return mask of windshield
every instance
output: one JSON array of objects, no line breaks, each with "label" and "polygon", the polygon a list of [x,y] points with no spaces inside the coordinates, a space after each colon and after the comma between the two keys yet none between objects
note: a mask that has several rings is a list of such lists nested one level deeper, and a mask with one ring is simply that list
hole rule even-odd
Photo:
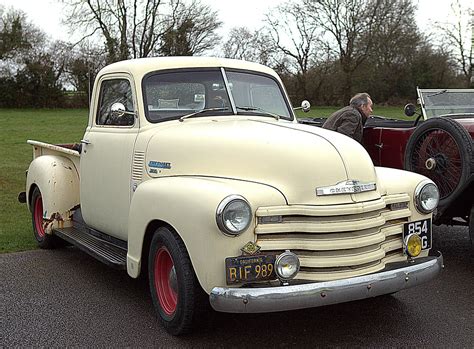
[{"label": "windshield", "polygon": [[[289,107],[278,83],[271,77],[250,72],[231,71],[226,73],[228,84],[227,86],[220,68],[206,69],[178,70],[152,73],[146,76],[143,81],[144,103],[146,111],[146,116],[149,121],[154,123],[174,119],[183,119],[191,117],[229,115],[235,114],[271,116],[275,115],[287,119],[293,119]],[[230,99],[234,97],[234,104]],[[226,90],[228,85],[231,91]]]},{"label": "windshield", "polygon": [[444,115],[457,114],[470,114],[474,113],[474,89],[420,89],[419,94],[420,100],[424,115],[428,118]]},{"label": "windshield", "polygon": [[274,114],[286,119],[290,119],[291,115],[281,90],[275,80],[267,76],[244,72],[235,72],[231,71],[226,73],[235,103],[238,110],[239,114],[268,115]]}]

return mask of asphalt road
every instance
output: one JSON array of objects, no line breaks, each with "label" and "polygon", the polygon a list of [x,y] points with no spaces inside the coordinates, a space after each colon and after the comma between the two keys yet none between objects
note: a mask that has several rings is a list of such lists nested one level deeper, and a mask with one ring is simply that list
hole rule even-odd
[{"label": "asphalt road", "polygon": [[130,279],[125,272],[112,270],[72,247],[51,251],[38,250],[0,255],[0,321],[0,347],[40,347],[227,347],[319,347],[407,347],[472,348],[474,344],[474,250],[471,246],[466,228],[434,227],[434,248],[442,251],[445,259],[445,268],[440,277],[430,283],[389,296],[318,308],[283,313],[240,315],[210,312],[196,332],[183,338],[172,337],[161,328],[155,317],[146,281]]}]

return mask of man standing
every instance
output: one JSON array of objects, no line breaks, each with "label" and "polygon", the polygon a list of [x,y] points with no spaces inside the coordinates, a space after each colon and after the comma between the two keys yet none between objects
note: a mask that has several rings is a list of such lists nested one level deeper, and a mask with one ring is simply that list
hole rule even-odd
[{"label": "man standing", "polygon": [[322,127],[331,130],[344,134],[356,140],[360,143],[362,142],[362,138],[363,128],[370,114],[371,116],[373,103],[368,93],[359,93],[350,99],[350,105],[335,112],[325,121]]}]

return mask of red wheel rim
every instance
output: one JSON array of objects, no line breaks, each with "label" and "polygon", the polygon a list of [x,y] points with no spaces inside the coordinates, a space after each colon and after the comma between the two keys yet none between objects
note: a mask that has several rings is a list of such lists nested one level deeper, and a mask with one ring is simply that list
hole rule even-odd
[{"label": "red wheel rim", "polygon": [[45,234],[43,226],[43,210],[42,199],[41,195],[40,195],[36,197],[36,200],[34,204],[34,219],[35,229],[37,234],[39,238],[44,238]]},{"label": "red wheel rim", "polygon": [[[431,179],[437,184],[440,191],[440,199],[444,199],[454,191],[460,182],[462,175],[462,161],[459,147],[454,138],[446,131],[439,129],[434,129],[422,134],[416,143],[411,161],[412,170],[425,176]],[[429,159],[435,160],[436,165],[431,169],[427,169],[426,162]]]},{"label": "red wheel rim", "polygon": [[176,311],[177,303],[177,286],[175,282],[175,275],[173,267],[174,267],[173,261],[167,249],[162,246],[156,253],[154,264],[154,274],[155,288],[161,307],[166,315],[171,315]]}]

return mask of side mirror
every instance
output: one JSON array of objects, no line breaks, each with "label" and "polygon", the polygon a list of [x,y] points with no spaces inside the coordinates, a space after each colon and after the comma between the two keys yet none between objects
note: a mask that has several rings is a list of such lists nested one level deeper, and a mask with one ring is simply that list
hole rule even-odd
[{"label": "side mirror", "polygon": [[303,100],[300,107],[294,108],[292,109],[295,110],[302,109],[305,113],[310,111],[311,105],[309,101],[305,100]]},{"label": "side mirror", "polygon": [[305,100],[303,100],[301,104],[301,108],[305,113],[310,111],[311,105],[309,101]]},{"label": "side mirror", "polygon": [[415,115],[416,110],[416,106],[414,104],[408,103],[404,108],[404,112],[406,116],[411,116]]},{"label": "side mirror", "polygon": [[112,115],[119,118],[123,116],[124,115],[126,111],[125,107],[122,103],[118,102],[114,103],[113,103],[110,109]]},{"label": "side mirror", "polygon": [[130,115],[134,116],[136,115],[135,112],[127,111],[123,103],[118,102],[114,103],[113,103],[110,109],[112,117],[120,118],[125,115]]}]

